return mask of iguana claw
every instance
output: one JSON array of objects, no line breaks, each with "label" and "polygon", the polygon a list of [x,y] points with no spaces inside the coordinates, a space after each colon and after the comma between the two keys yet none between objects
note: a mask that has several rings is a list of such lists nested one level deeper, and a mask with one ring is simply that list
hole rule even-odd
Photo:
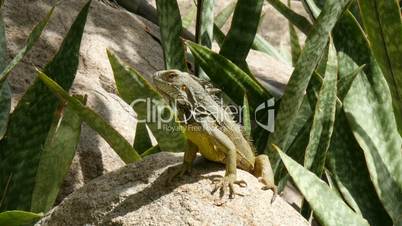
[{"label": "iguana claw", "polygon": [[168,177],[167,184],[171,184],[174,178],[180,177],[184,176],[184,174],[188,173],[190,174],[192,170],[191,164],[189,164],[183,163],[183,164],[178,167],[179,166],[171,167],[173,168],[173,172],[169,173]]},{"label": "iguana claw", "polygon": [[243,180],[236,180],[236,175],[227,175],[221,178],[214,179],[215,186],[212,192],[210,193],[214,194],[217,190],[220,190],[220,196],[223,197],[228,187],[229,189],[229,198],[233,199],[235,197],[235,193],[234,184],[238,185],[241,187],[246,187],[247,185],[247,183]]}]

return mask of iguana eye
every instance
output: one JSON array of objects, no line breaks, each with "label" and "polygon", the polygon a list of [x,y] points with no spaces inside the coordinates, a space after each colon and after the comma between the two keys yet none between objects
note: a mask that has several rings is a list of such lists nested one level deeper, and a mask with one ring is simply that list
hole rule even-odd
[{"label": "iguana eye", "polygon": [[182,85],[181,88],[182,91],[186,91],[187,90],[187,86],[186,85]]},{"label": "iguana eye", "polygon": [[176,75],[174,72],[173,72],[171,72],[167,75],[168,79],[172,79],[177,76]]}]

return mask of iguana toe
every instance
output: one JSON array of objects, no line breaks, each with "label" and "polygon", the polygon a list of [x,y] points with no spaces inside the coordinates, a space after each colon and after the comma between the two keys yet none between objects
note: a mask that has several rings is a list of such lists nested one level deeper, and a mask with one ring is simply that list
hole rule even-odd
[{"label": "iguana toe", "polygon": [[172,168],[172,172],[168,174],[167,184],[171,184],[174,179],[178,177],[180,178],[180,177],[184,176],[184,174],[188,173],[190,174],[192,170],[192,169],[191,165],[184,163],[183,164],[179,166],[175,166]]},{"label": "iguana toe", "polygon": [[241,186],[239,187],[243,187],[247,186],[247,183],[243,180],[236,180],[236,175],[227,175],[221,178],[218,178],[213,181],[215,184],[215,186],[212,192],[210,193],[214,194],[214,193],[219,190],[220,192],[220,197],[222,198],[225,194],[225,193],[229,188],[229,198],[232,199],[235,197],[235,190],[234,186],[235,184]]},{"label": "iguana toe", "polygon": [[277,188],[273,183],[271,183],[267,180],[262,177],[260,177],[258,178],[259,182],[263,184],[262,190],[271,190],[273,191],[273,195],[271,201],[271,203],[273,203],[278,195]]}]

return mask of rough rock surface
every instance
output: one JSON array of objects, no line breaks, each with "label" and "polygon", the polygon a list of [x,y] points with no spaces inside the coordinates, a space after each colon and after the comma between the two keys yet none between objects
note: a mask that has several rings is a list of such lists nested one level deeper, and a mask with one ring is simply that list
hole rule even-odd
[{"label": "rough rock surface", "polygon": [[226,198],[221,201],[218,194],[211,195],[212,188],[211,179],[224,174],[223,166],[206,161],[200,156],[197,160],[191,176],[187,175],[181,178],[174,179],[172,184],[166,186],[166,179],[170,171],[169,167],[182,162],[182,154],[159,153],[137,163],[129,165],[120,169],[97,178],[65,199],[61,204],[53,209],[45,218],[38,222],[36,226],[55,225],[61,226],[66,225],[175,225],[284,225],[300,226],[309,224],[295,210],[279,197],[271,204],[272,191],[261,191],[261,185],[255,177],[244,171],[238,170],[238,177],[246,181],[248,185],[244,188],[237,187],[237,193],[243,194],[230,201]]},{"label": "rough rock surface", "polygon": [[[106,53],[106,48],[110,49],[145,75],[149,75],[163,68],[163,56],[161,47],[150,35],[145,32],[145,28],[154,26],[121,9],[112,8],[97,0],[93,0],[91,6],[80,51],[80,64],[72,90],[73,93],[88,94],[88,105],[100,114],[130,142],[133,142],[136,124],[135,112],[117,96],[112,71]],[[43,67],[50,61],[60,46],[61,42],[79,11],[88,0],[70,0],[62,2],[57,6],[48,26],[35,46],[31,51],[15,69],[12,73],[9,80],[12,88],[14,106],[35,77],[35,71],[32,65]],[[64,184],[60,198],[62,198],[95,177],[123,166],[124,164],[104,140],[95,132],[87,126],[83,125],[80,143],[69,174]],[[41,20],[58,0],[44,0],[38,1],[18,0],[5,1],[4,14],[7,34],[8,50],[10,60],[21,49],[32,28]]]}]

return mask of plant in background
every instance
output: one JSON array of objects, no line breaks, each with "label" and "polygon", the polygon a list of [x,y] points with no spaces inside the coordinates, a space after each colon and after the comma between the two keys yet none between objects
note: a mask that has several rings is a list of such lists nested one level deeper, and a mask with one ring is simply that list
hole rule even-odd
[{"label": "plant in background", "polygon": [[[45,18],[35,27],[29,36],[26,45],[21,49],[10,63],[5,63],[6,49],[4,25],[1,17],[0,30],[0,63],[2,71],[0,75],[0,163],[0,210],[5,212],[0,213],[0,225],[22,225],[31,224],[41,218],[41,214],[36,214],[25,211],[40,212],[47,212],[53,205],[64,177],[68,170],[76,149],[80,135],[81,120],[71,108],[58,100],[40,80],[36,80],[29,88],[19,102],[14,111],[10,115],[11,94],[7,78],[11,71],[33,46],[46,26],[54,10],[53,7]],[[81,40],[89,8],[90,1],[83,8],[75,20],[53,60],[48,63],[44,69],[54,79],[66,89],[70,89],[78,67],[78,59]]]},{"label": "plant in background", "polygon": [[[246,112],[243,125],[260,153],[267,153],[270,157],[280,189],[289,181],[298,187],[305,199],[301,212],[308,219],[312,214],[323,225],[402,225],[402,161],[400,127],[401,104],[398,100],[402,47],[401,38],[402,26],[399,3],[391,0],[356,1],[350,0],[302,0],[303,4],[310,17],[306,19],[278,0],[267,1],[289,20],[292,52],[292,63],[257,33],[263,0],[238,0],[235,5],[231,4],[214,18],[213,13],[213,1],[197,0],[196,38],[183,43],[181,38],[182,28],[180,12],[176,1],[156,0],[166,69],[178,69],[189,72],[188,63],[195,65],[195,74],[208,79],[225,93],[228,100],[240,106],[245,106]],[[9,119],[7,131],[4,126],[9,110],[0,111],[0,132],[7,134],[0,143],[1,165],[0,190],[2,210],[19,209],[41,212],[49,209],[57,192],[56,183],[52,182],[51,198],[39,199],[43,186],[37,187],[40,172],[45,173],[51,166],[40,158],[41,146],[58,147],[58,139],[70,138],[72,148],[78,139],[80,119],[100,133],[126,163],[139,160],[143,157],[161,151],[183,151],[186,147],[186,140],[182,129],[172,131],[160,130],[155,122],[146,122],[137,127],[135,144],[136,150],[102,118],[90,109],[78,98],[68,96],[68,90],[74,77],[78,55],[63,51],[72,47],[77,53],[87,12],[88,4],[77,18],[55,59],[43,70],[37,72],[42,84],[38,79],[31,87]],[[269,55],[285,63],[293,64],[294,70],[284,93],[277,102],[278,109],[274,132],[270,133],[253,123],[267,119],[267,112],[256,114],[257,106],[274,96],[278,97],[278,92],[271,86],[264,87],[254,76],[245,60],[251,48]],[[109,50],[108,54],[120,96],[129,104],[139,98],[153,98],[159,107],[158,116],[163,118],[171,110],[160,94],[134,69],[123,63]],[[55,93],[66,107],[62,123],[74,123],[73,131],[59,130],[67,135],[57,135],[52,126],[52,115],[60,104],[49,92]],[[145,104],[132,105],[140,120],[148,117]],[[5,84],[0,97],[0,105],[9,103],[9,91]],[[228,33],[224,34],[220,29],[233,12],[233,19]],[[303,46],[299,44],[295,28],[308,36]],[[47,112],[41,112],[32,104],[22,105],[41,100]],[[147,126],[158,142],[158,146],[151,147]],[[29,133],[32,128],[38,128],[39,135],[31,142]],[[219,53],[210,50],[213,39],[220,45]],[[61,62],[68,62],[69,71],[61,70]],[[174,119],[166,125],[181,128]],[[35,112],[33,119],[27,116],[26,111]],[[68,156],[67,167],[73,152],[62,154]],[[44,156],[53,148],[43,149]],[[3,72],[0,81],[4,81],[7,74]],[[43,98],[39,98],[38,89],[44,94]],[[64,171],[57,174],[59,181]],[[66,80],[57,77],[62,73]],[[191,22],[186,17],[186,27]],[[29,145],[17,145],[29,141]],[[45,89],[44,84],[51,90]]]}]

